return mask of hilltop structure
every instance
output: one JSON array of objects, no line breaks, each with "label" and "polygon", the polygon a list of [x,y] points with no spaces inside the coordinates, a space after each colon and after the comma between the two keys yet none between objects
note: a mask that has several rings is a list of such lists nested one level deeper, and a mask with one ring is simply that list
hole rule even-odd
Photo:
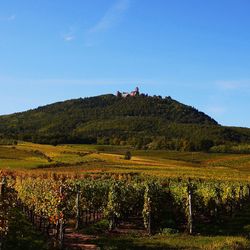
[{"label": "hilltop structure", "polygon": [[135,90],[130,92],[131,93],[127,92],[119,92],[118,90],[116,96],[119,97],[126,97],[131,96],[132,97],[141,95],[140,94],[138,86],[137,88],[136,86]]}]

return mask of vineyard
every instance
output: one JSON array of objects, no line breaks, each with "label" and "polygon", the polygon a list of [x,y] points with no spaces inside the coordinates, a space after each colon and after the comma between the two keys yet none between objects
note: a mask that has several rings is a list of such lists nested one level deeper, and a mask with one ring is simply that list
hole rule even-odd
[{"label": "vineyard", "polygon": [[[0,169],[22,173],[26,171],[34,174],[47,175],[54,173],[70,176],[76,175],[80,176],[97,174],[96,175],[108,174],[112,175],[129,174],[148,175],[161,178],[179,178],[183,179],[190,178],[195,179],[200,178],[209,180],[214,179],[218,180],[239,181],[250,181],[250,154],[231,154],[215,153],[193,152],[181,152],[158,150],[134,150],[126,147],[120,146],[88,145],[62,145],[58,146],[44,145],[22,142],[15,146],[0,146]],[[131,151],[132,157],[129,161],[123,158],[127,150]]]},{"label": "vineyard", "polygon": [[[49,249],[70,249],[67,240],[67,232],[73,229],[79,231],[99,221],[105,220],[108,222],[107,231],[114,232],[123,224],[129,221],[138,225],[143,225],[145,235],[152,235],[163,233],[179,232],[189,234],[210,234],[212,230],[214,234],[220,234],[219,227],[232,219],[236,213],[250,205],[250,186],[244,182],[207,181],[187,179],[167,179],[145,178],[124,174],[115,179],[108,176],[80,178],[67,178],[61,175],[54,175],[50,177],[17,175],[2,175],[1,192],[1,247],[5,250],[5,241],[8,236],[9,211],[14,207],[20,210],[39,232],[45,235],[49,243]],[[246,224],[246,234],[248,228]]]},{"label": "vineyard", "polygon": [[[7,250],[24,249],[120,249],[124,250],[139,249],[156,250],[169,249],[249,249],[250,243],[248,239],[250,232],[250,198],[249,173],[250,155],[195,152],[184,152],[144,150],[132,150],[126,147],[122,147],[98,145],[63,145],[57,146],[33,144],[24,142],[14,146],[0,146],[1,190],[0,215],[1,225],[1,249]],[[130,159],[125,159],[125,154],[130,151]]]}]

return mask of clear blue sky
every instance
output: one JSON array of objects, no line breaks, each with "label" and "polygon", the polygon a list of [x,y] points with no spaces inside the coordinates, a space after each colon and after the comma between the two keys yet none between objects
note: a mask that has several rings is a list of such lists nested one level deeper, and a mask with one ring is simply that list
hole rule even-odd
[{"label": "clear blue sky", "polygon": [[21,0],[0,0],[0,115],[28,109],[61,100],[116,92],[116,90],[128,91],[138,85],[143,93],[168,96],[195,107],[209,114],[223,125],[250,126],[249,106],[250,92],[250,0],[211,0],[207,1],[195,0]]}]

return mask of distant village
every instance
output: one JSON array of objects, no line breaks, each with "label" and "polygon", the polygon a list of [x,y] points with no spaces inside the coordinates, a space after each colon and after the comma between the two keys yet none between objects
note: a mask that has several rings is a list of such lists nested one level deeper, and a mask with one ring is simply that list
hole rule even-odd
[{"label": "distant village", "polygon": [[124,98],[129,96],[134,97],[135,96],[139,96],[140,94],[138,86],[137,88],[136,86],[135,90],[130,92],[131,93],[127,92],[119,92],[118,90],[116,96],[119,97],[124,97]]}]

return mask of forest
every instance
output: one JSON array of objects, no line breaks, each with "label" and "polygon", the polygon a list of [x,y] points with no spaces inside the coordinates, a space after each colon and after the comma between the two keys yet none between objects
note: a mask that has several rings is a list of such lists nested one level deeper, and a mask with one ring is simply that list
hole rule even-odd
[{"label": "forest", "polygon": [[102,144],[109,145],[128,145],[138,149],[161,149],[183,151],[207,151],[213,147],[217,147],[212,150],[221,150],[224,145],[224,151],[239,144],[245,149],[245,145],[250,142],[250,129],[233,127],[226,127],[219,124],[213,119],[207,115],[190,106],[185,105],[169,97],[153,96],[149,96],[142,94],[138,96],[122,98],[110,94],[93,97],[70,100],[41,107],[36,109],[10,115],[0,116],[0,135],[1,141],[8,139],[12,141],[21,140],[30,142],[54,145],[68,143]]}]

